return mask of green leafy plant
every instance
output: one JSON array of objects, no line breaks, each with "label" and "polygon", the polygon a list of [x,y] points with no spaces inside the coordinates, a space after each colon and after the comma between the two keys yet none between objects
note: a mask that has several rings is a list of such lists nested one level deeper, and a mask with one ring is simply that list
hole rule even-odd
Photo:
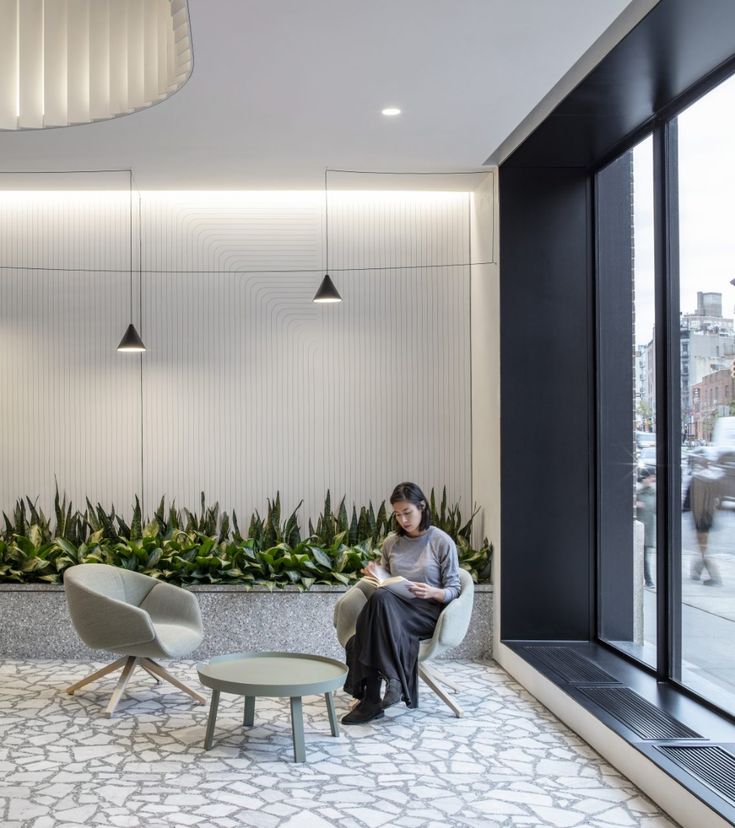
[{"label": "green leafy plant", "polygon": [[[249,588],[258,585],[272,589],[292,586],[306,590],[315,584],[346,585],[356,582],[367,562],[378,557],[380,546],[393,527],[384,501],[376,514],[372,502],[366,507],[353,505],[349,514],[344,496],[334,513],[329,490],[315,528],[309,520],[309,536],[302,538],[297,515],[303,501],[282,521],[280,492],[268,501],[264,518],[256,510],[251,516],[246,538],[242,536],[236,513],[221,512],[218,503],[208,506],[202,491],[198,513],[166,503],[163,496],[150,520],[144,516],[138,496],[134,501],[129,524],[112,506],[108,509],[87,499],[84,511],[75,510],[66,495],[60,496],[57,485],[54,501],[55,527],[34,501],[27,497],[18,499],[10,515],[3,514],[5,526],[0,533],[0,582],[61,582],[65,568],[81,563],[103,563],[141,572],[164,581],[185,585],[234,583]],[[489,577],[493,546],[485,539],[479,550],[471,547],[471,524],[478,510],[464,524],[458,505],[448,506],[445,488],[438,511],[435,507],[433,489],[430,497],[433,522],[452,536],[457,544],[460,563],[479,582]]]}]

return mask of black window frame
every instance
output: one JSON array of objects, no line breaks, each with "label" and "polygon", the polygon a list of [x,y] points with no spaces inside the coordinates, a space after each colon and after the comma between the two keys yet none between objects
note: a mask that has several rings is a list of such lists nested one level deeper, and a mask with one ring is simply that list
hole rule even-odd
[{"label": "black window frame", "polygon": [[600,294],[597,215],[593,207],[594,251],[595,339],[595,452],[593,474],[596,535],[595,556],[595,642],[655,677],[657,681],[669,683],[682,693],[735,723],[735,716],[681,681],[681,578],[673,577],[681,560],[681,351],[679,316],[680,312],[677,116],[735,74],[734,58],[722,64],[660,110],[648,121],[625,138],[591,168],[592,204],[596,206],[598,195],[598,174],[648,137],[653,139],[654,252],[655,316],[657,492],[656,626],[657,630],[657,658],[655,668],[601,636],[601,558],[603,541],[599,529],[605,504],[600,473],[601,421],[600,388],[604,379],[600,371],[599,319],[602,312],[598,299]]}]

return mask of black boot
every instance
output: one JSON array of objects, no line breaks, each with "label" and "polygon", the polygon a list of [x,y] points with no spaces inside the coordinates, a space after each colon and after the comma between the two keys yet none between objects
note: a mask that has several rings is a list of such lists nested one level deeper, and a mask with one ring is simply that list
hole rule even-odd
[{"label": "black boot", "polygon": [[384,717],[383,709],[380,697],[380,678],[377,674],[366,680],[364,690],[364,698],[357,703],[340,721],[344,724],[360,724],[368,722],[372,720]]},{"label": "black boot", "polygon": [[396,704],[401,700],[402,694],[402,685],[398,679],[390,678],[386,680],[386,688],[382,700],[382,708],[385,709]]},{"label": "black boot", "polygon": [[366,699],[362,699],[341,719],[342,724],[362,724],[385,716],[382,706],[380,702],[371,702]]}]

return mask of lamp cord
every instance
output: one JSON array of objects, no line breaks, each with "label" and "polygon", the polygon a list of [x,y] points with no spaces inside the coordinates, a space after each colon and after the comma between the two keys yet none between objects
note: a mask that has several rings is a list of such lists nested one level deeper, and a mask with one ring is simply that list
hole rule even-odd
[{"label": "lamp cord", "polygon": [[325,203],[325,273],[329,274],[329,224],[328,201],[328,186],[327,179],[329,168],[325,168],[324,177]]},{"label": "lamp cord", "polygon": [[139,274],[139,314],[140,334],[142,338],[143,332],[142,309],[142,209],[141,205],[142,199],[140,191],[138,191],[138,216],[139,228],[139,252],[138,268]]},{"label": "lamp cord", "polygon": [[129,171],[129,245],[130,249],[129,264],[129,269],[130,277],[129,281],[130,303],[130,322],[132,325],[133,319],[133,191],[132,168]]},{"label": "lamp cord", "polygon": [[[217,275],[238,275],[287,274],[301,274],[322,273],[324,269],[316,268],[293,268],[285,269],[231,270],[218,269],[214,270],[156,269],[145,269],[146,274]],[[442,268],[469,267],[498,264],[492,260],[455,262],[437,264],[405,265],[340,268],[333,268],[333,272],[345,273],[379,271],[408,270],[420,270]],[[0,265],[0,270],[37,271],[44,272],[68,272],[121,273],[127,270],[111,268],[48,267],[30,266]]]}]

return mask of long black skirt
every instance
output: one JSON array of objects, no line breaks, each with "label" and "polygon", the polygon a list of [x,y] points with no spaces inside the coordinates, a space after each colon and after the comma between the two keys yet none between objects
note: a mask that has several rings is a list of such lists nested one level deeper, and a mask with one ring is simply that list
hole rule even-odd
[{"label": "long black skirt", "polygon": [[401,682],[403,698],[409,708],[418,707],[418,653],[421,640],[431,638],[443,605],[436,602],[417,598],[413,599],[404,598],[384,588],[375,590],[357,618],[356,633],[346,644],[346,662],[349,669],[344,689],[358,700],[364,698],[366,681],[379,675],[386,679],[396,679]]}]

